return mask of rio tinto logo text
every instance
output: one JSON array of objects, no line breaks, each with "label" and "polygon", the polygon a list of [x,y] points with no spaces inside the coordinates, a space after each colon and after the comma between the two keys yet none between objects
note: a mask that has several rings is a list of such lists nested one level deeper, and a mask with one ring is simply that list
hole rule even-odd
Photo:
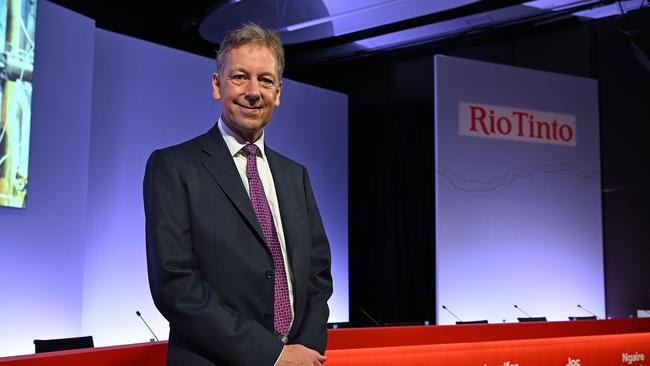
[{"label": "rio tinto logo text", "polygon": [[459,106],[459,131],[460,135],[497,139],[514,140],[524,142],[551,144],[570,146],[576,146],[576,120],[574,115],[564,114],[513,107],[461,102]]}]

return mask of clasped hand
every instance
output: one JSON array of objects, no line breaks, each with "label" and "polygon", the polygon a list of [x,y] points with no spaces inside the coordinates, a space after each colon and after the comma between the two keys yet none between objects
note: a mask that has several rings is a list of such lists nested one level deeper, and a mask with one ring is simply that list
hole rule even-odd
[{"label": "clasped hand", "polygon": [[301,366],[305,365],[312,366],[320,366],[325,362],[327,358],[316,351],[299,344],[294,344],[292,345],[285,345],[276,366]]}]

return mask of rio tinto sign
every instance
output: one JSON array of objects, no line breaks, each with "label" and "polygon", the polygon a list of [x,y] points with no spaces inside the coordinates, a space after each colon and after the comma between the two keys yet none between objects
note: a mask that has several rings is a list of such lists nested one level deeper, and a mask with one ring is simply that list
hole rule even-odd
[{"label": "rio tinto sign", "polygon": [[459,106],[459,131],[461,135],[495,139],[516,140],[514,141],[576,146],[576,120],[574,115],[564,114],[513,107],[461,102]]}]

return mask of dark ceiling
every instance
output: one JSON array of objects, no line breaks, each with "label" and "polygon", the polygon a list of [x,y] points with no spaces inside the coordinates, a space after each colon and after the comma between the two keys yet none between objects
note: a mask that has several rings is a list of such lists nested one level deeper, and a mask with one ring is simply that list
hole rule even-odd
[{"label": "dark ceiling", "polygon": [[[264,3],[264,1],[248,0],[200,0],[165,2],[153,2],[118,0],[50,0],[57,4],[95,20],[96,27],[213,58],[217,44],[206,40],[199,34],[199,27],[202,21],[217,9],[248,3]],[[346,45],[358,40],[398,31],[411,29],[432,23],[514,6],[524,2],[520,0],[462,1],[455,2],[463,6],[453,7],[454,1],[438,1],[447,4],[437,11],[386,23],[366,22],[365,26],[357,31],[342,35],[333,36],[319,40],[286,46],[288,57],[305,55],[336,46]],[[307,4],[318,3],[322,6],[327,0],[304,0],[300,1],[278,0],[265,3],[283,3],[288,7],[308,8]],[[419,2],[411,0],[359,0],[349,2],[349,4],[405,2]],[[266,4],[264,8],[256,9],[259,15],[270,10]],[[242,19],[254,18],[257,14],[246,14]],[[367,16],[360,13],[357,18]],[[350,9],[356,5],[348,5]]]},{"label": "dark ceiling", "polygon": [[224,1],[206,0],[174,1],[160,1],[156,2],[146,1],[116,0],[50,0],[50,1],[95,20],[97,27],[103,29],[111,31],[194,53],[213,57],[215,45],[204,40],[198,33],[198,25],[201,19],[214,7],[222,3]]},{"label": "dark ceiling", "polygon": [[[506,37],[518,32],[527,32],[534,27],[543,27],[567,21],[577,21],[576,12],[608,9],[624,13],[649,5],[643,0],[614,1],[576,0],[541,0],[530,2],[511,0],[493,0],[487,1],[467,0],[461,1],[437,0],[440,9],[423,11],[387,21],[370,17],[373,10],[381,9],[385,18],[390,16],[391,7],[400,6],[407,9],[422,5],[431,7],[430,3],[417,0],[359,0],[353,1],[331,0],[217,0],[166,1],[154,2],[118,0],[49,0],[57,4],[95,20],[96,27],[212,58],[218,45],[203,38],[200,34],[199,29],[203,20],[210,20],[220,26],[223,16],[215,18],[214,14],[225,13],[230,23],[255,19],[284,7],[282,17],[286,12],[301,13],[306,20],[326,20],[333,16],[327,12],[320,18],[309,14],[309,7],[348,9],[347,13],[354,13],[347,23],[364,23],[358,29],[342,34],[327,34],[320,39],[285,45],[287,64],[292,65],[292,70],[305,71],[316,65],[366,57],[390,57],[410,52],[425,52],[434,53],[445,47],[465,42],[479,42],[486,37]],[[328,21],[330,32],[337,23]],[[292,74],[288,69],[287,76]]]}]

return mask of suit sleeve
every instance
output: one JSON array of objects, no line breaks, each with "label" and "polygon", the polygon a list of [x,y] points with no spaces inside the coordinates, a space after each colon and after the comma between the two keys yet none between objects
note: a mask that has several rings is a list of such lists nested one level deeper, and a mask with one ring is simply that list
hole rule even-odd
[{"label": "suit sleeve", "polygon": [[331,258],[329,242],[326,235],[321,216],[313,192],[307,171],[303,170],[303,178],[310,229],[311,245],[310,268],[306,311],[293,343],[298,343],[318,351],[323,355],[327,342],[327,322],[329,315],[329,308],[327,302],[333,291],[331,271]]},{"label": "suit sleeve", "polygon": [[199,273],[192,246],[190,206],[188,198],[187,166],[175,166],[167,150],[160,150],[153,153],[148,160],[143,186],[146,223],[146,239],[149,282],[153,299],[157,307],[176,332],[210,358],[226,364],[251,365],[273,365],[282,350],[283,344],[260,324],[243,316],[220,299],[218,294],[206,283]]}]

